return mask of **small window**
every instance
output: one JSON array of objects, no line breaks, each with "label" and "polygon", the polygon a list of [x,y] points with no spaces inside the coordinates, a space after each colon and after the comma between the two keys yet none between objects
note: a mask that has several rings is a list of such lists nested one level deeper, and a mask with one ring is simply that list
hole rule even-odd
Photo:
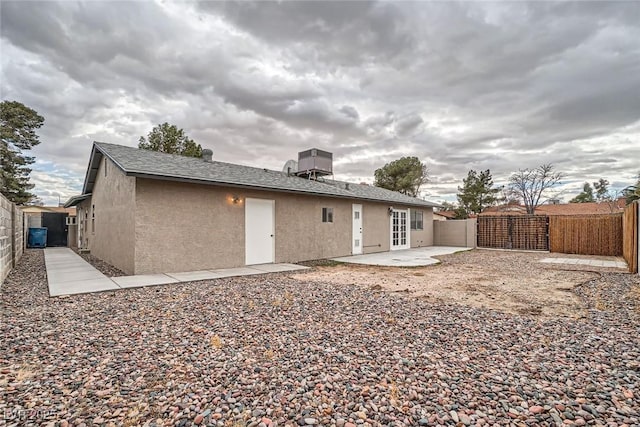
[{"label": "small window", "polygon": [[333,208],[328,208],[324,207],[326,208],[322,208],[322,222],[325,223],[333,223]]},{"label": "small window", "polygon": [[354,219],[356,220],[360,219],[360,212],[358,211],[354,211]]},{"label": "small window", "polygon": [[92,214],[91,223],[92,233],[95,233],[95,205],[92,205]]},{"label": "small window", "polygon": [[108,163],[105,159],[104,164],[104,176],[107,177],[107,171]]},{"label": "small window", "polygon": [[66,219],[66,225],[76,225],[77,221],[76,223],[77,220],[75,216],[67,216]]},{"label": "small window", "polygon": [[411,230],[423,230],[423,211],[417,210],[411,210]]}]

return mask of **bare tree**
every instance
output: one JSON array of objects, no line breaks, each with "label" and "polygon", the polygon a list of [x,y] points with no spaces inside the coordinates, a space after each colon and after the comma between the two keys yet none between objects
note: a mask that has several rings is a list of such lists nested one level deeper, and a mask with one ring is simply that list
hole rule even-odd
[{"label": "bare tree", "polygon": [[521,169],[510,177],[509,181],[511,189],[522,199],[528,214],[534,214],[537,207],[544,201],[543,196],[547,191],[560,182],[565,175],[559,172],[555,172],[553,164],[544,164],[534,169]]}]

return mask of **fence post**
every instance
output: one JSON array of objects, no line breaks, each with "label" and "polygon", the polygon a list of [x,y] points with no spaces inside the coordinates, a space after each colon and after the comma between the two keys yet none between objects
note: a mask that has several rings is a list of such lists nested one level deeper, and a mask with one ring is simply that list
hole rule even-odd
[{"label": "fence post", "polygon": [[547,249],[550,253],[551,249],[550,234],[550,228],[549,230],[550,224],[550,218],[547,214],[546,219],[546,237]]},{"label": "fence post", "polygon": [[640,275],[640,200],[637,200],[634,202],[635,206],[635,213],[636,217],[635,232],[637,241],[636,244],[636,266],[637,274]]}]

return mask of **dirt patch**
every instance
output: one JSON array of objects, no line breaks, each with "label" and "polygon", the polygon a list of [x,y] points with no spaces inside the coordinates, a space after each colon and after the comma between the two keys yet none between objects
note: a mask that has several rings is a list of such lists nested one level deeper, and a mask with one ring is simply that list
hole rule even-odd
[{"label": "dirt patch", "polygon": [[529,253],[476,250],[438,257],[443,262],[439,265],[411,268],[366,266],[350,264],[342,264],[334,266],[318,266],[312,271],[300,274],[300,279],[341,284],[352,284],[365,287],[375,291],[397,292],[435,302],[452,303],[474,307],[494,309],[510,313],[579,318],[586,316],[586,305],[574,291],[575,287],[600,276],[601,272],[589,270],[583,266],[567,266],[556,264],[541,264],[539,259],[554,256],[547,253]]}]

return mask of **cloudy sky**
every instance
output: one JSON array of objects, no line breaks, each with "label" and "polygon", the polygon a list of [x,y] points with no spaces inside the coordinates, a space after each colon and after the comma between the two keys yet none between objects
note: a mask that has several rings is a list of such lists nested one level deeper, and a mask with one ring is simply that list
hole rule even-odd
[{"label": "cloudy sky", "polygon": [[180,127],[204,147],[212,149],[217,160],[278,169],[299,151],[316,146],[333,152],[336,179],[372,182],[374,169],[402,156],[416,155],[428,164],[431,180],[423,194],[433,201],[454,200],[456,189],[469,169],[490,169],[497,184],[505,183],[511,171],[551,162],[566,174],[564,199],[569,199],[584,182],[606,177],[617,189],[631,184],[640,170],[640,2],[566,2],[280,2],[235,3],[110,2],[1,1],[1,99],[18,100],[45,116],[33,179],[37,194],[49,204],[79,192],[93,140],[132,145],[158,123],[167,121]]}]

